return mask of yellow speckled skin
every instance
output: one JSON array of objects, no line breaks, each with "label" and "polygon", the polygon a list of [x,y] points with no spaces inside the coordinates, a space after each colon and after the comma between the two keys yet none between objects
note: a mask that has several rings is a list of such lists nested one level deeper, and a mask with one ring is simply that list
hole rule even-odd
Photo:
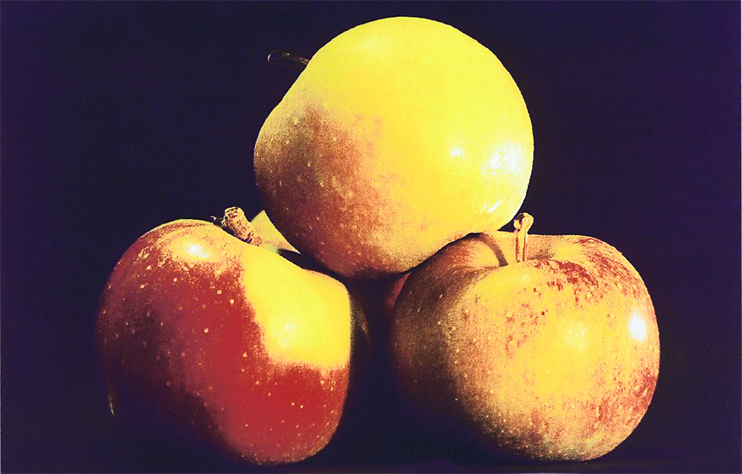
[{"label": "yellow speckled skin", "polygon": [[391,338],[396,375],[404,396],[427,417],[462,428],[493,452],[545,460],[588,460],[610,452],[632,432],[646,412],[658,378],[660,350],[658,329],[652,302],[642,279],[628,261],[614,248],[594,238],[575,236],[529,236],[527,260],[515,263],[513,234],[498,232],[491,236],[473,236],[449,245],[412,273],[401,293],[395,311]]},{"label": "yellow speckled skin", "polygon": [[532,168],[533,142],[531,122],[522,96],[513,79],[491,51],[454,28],[434,21],[415,18],[388,18],[359,26],[340,35],[319,50],[263,125],[255,147],[254,164],[256,180],[264,207],[277,228],[301,253],[317,260],[333,271],[347,277],[373,277],[404,272],[425,260],[446,244],[469,233],[500,228],[512,218],[524,199]]}]

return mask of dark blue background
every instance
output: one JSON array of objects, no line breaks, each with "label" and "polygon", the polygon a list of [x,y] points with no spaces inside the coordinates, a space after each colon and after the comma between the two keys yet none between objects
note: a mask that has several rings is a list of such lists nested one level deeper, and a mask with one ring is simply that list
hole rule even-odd
[{"label": "dark blue background", "polygon": [[517,80],[529,108],[535,133],[535,166],[524,209],[536,217],[534,233],[593,235],[619,248],[641,273],[652,295],[660,327],[662,355],[659,383],[649,411],[633,435],[609,455],[592,463],[540,466],[480,465],[477,460],[426,447],[377,399],[375,421],[351,442],[338,441],[312,461],[288,469],[423,470],[497,470],[740,471],[740,2],[556,3],[15,3],[1,3],[2,214],[2,471],[216,471],[236,468],[194,455],[180,459],[154,452],[118,431],[95,385],[92,336],[98,296],[108,274],[127,246],[152,227],[177,218],[206,218],[236,204],[252,215],[261,210],[252,177],[252,148],[263,121],[298,75],[299,66],[286,63],[266,66],[266,53],[277,48],[307,57],[343,30],[370,20],[395,15],[423,16],[451,24],[489,47]]}]

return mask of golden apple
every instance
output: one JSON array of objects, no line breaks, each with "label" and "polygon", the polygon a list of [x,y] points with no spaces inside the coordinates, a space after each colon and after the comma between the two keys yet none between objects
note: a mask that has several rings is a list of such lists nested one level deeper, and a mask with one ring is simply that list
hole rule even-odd
[{"label": "golden apple", "polygon": [[513,217],[524,199],[532,168],[533,140],[531,123],[524,99],[512,77],[493,53],[473,39],[450,26],[426,19],[402,17],[374,21],[354,28],[334,38],[314,55],[291,88],[265,121],[254,149],[254,171],[261,199],[277,228],[297,250],[344,277],[374,277],[401,274],[422,262],[445,245],[472,232],[498,229]]},{"label": "golden apple", "polygon": [[639,274],[619,251],[598,239],[580,236],[529,236],[526,244],[527,224],[515,234],[503,232],[471,236],[448,246],[410,274],[395,307],[391,338],[395,372],[402,394],[426,418],[442,425],[459,427],[491,452],[545,460],[589,460],[609,452],[630,435],[648,409],[658,377],[660,350],[658,327],[650,296]]}]

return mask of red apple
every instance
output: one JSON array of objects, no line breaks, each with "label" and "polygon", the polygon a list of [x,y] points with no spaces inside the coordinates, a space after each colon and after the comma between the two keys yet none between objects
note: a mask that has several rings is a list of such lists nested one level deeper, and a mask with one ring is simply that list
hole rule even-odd
[{"label": "red apple", "polygon": [[194,220],[178,220],[156,228],[142,236],[127,250],[112,272],[101,299],[96,330],[97,352],[112,414],[135,428],[166,427],[199,441],[230,457],[260,465],[296,462],[319,452],[333,436],[343,411],[349,380],[352,322],[354,314],[348,292],[340,282],[322,273],[301,268],[276,253],[258,246],[241,211],[231,207],[227,215],[237,214],[230,227],[252,243],[240,240],[215,224]]}]

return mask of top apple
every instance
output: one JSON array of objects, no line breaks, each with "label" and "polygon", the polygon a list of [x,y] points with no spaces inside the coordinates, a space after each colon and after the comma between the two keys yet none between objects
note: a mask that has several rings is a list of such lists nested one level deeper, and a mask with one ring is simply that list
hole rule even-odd
[{"label": "top apple", "polygon": [[524,200],[532,168],[533,152],[532,128],[525,102],[514,80],[491,51],[451,26],[425,19],[402,17],[373,21],[342,33],[318,51],[262,127],[255,146],[254,167],[259,192],[267,213],[280,232],[301,252],[345,277],[377,277],[406,271],[425,260],[448,243],[470,233],[497,230],[512,219]]}]

